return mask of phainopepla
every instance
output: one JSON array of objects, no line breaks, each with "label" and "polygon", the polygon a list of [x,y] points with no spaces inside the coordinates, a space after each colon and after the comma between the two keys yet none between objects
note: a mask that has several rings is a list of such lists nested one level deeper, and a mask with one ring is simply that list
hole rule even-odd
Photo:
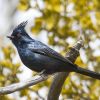
[{"label": "phainopepla", "polygon": [[81,68],[76,65],[72,63],[67,59],[65,58],[61,55],[41,42],[33,39],[29,36],[25,30],[25,27],[27,23],[27,21],[23,22],[16,27],[13,31],[10,37],[9,35],[8,38],[10,38],[13,43],[17,49],[20,57],[24,65],[25,65],[32,70],[38,72],[42,72],[42,71],[46,74],[52,74],[58,72],[75,72],[95,78],[100,80],[100,74],[86,69]]}]

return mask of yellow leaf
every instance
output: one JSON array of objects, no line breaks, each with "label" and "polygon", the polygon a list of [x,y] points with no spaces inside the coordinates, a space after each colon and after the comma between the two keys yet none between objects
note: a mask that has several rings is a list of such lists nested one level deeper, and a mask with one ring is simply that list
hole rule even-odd
[{"label": "yellow leaf", "polygon": [[0,63],[0,64],[2,67],[11,68],[13,67],[12,62],[8,59],[4,60],[3,59]]},{"label": "yellow leaf", "polygon": [[86,67],[87,65],[83,63],[83,62],[80,57],[80,56],[76,59],[75,64],[79,65],[77,66]]},{"label": "yellow leaf", "polygon": [[36,18],[35,19],[35,23],[33,24],[35,24],[31,29],[32,32],[36,34],[37,34],[41,31],[42,27],[43,19],[42,17],[38,17]]},{"label": "yellow leaf", "polygon": [[44,19],[45,21],[47,31],[48,30],[52,29],[54,26],[55,20],[54,16],[49,16],[48,18]]},{"label": "yellow leaf", "polygon": [[27,4],[19,4],[17,8],[20,10],[27,10],[29,7],[29,5]]},{"label": "yellow leaf", "polygon": [[47,0],[49,1],[45,1],[45,8],[52,11],[59,12],[61,11],[61,1],[59,0]]},{"label": "yellow leaf", "polygon": [[26,10],[30,7],[29,0],[20,0],[20,2],[17,7],[18,9],[22,10]]}]

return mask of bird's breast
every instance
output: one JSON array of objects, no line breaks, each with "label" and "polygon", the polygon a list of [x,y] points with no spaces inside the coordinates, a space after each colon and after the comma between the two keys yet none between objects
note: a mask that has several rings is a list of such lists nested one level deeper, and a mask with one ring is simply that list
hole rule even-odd
[{"label": "bird's breast", "polygon": [[22,61],[24,65],[33,70],[39,72],[43,70],[44,66],[44,62],[42,61],[40,60],[42,60],[41,57],[37,54],[31,51],[31,50],[26,49],[24,50],[19,50],[18,53],[19,51],[19,55],[21,59],[21,61]]},{"label": "bird's breast", "polygon": [[28,50],[20,50],[19,53],[19,55],[21,59],[24,64],[29,64],[35,61],[35,54]]}]

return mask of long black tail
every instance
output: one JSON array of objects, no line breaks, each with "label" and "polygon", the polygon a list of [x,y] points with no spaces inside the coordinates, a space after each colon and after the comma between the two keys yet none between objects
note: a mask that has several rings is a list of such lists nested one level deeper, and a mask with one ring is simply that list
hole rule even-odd
[{"label": "long black tail", "polygon": [[90,77],[100,80],[100,74],[86,69],[81,68],[76,65],[77,69],[76,67],[76,70],[73,70],[76,72]]}]

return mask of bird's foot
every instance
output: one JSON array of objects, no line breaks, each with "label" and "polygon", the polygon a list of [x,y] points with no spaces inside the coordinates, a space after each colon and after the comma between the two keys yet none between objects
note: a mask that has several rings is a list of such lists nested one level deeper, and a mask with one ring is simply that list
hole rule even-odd
[{"label": "bird's foot", "polygon": [[46,74],[46,70],[45,69],[43,70],[39,73],[40,77],[41,75],[45,75]]},{"label": "bird's foot", "polygon": [[45,77],[43,76],[48,76],[48,74],[46,74],[46,70],[42,70],[38,75],[39,75],[43,78]]},{"label": "bird's foot", "polygon": [[46,75],[46,70],[42,70],[41,72],[37,73],[34,74],[34,76],[38,75],[41,76]]}]

